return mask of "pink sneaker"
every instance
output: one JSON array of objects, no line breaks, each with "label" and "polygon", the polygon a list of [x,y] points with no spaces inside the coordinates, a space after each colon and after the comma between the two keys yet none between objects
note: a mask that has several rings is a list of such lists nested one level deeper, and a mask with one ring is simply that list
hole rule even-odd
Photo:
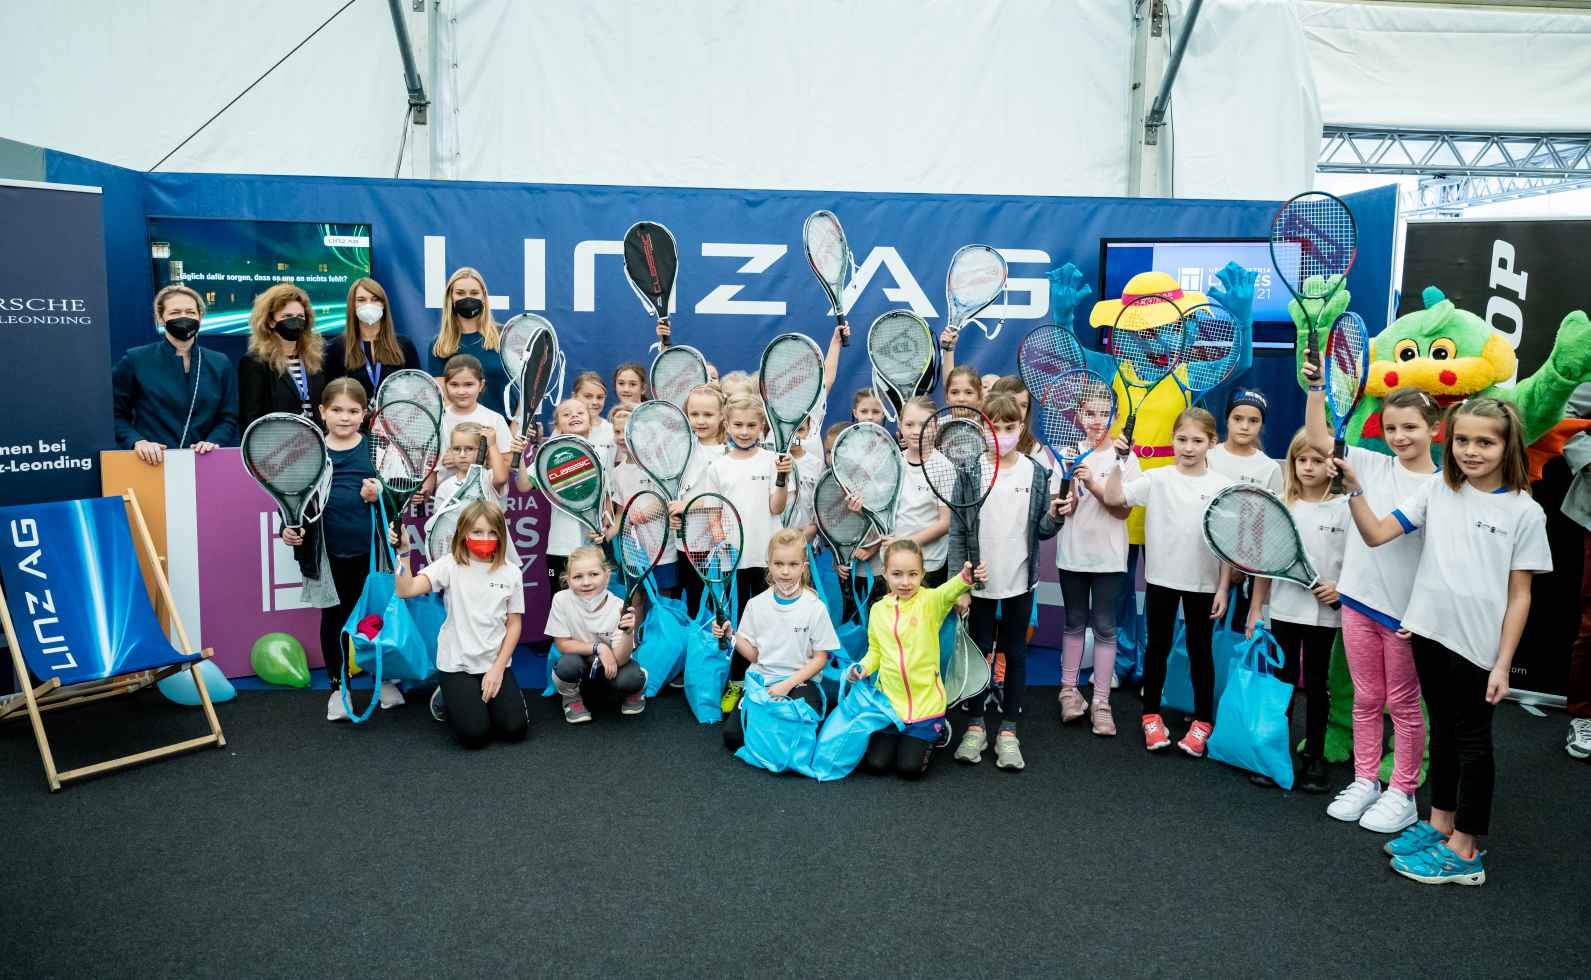
[{"label": "pink sneaker", "polygon": [[1090,714],[1093,735],[1098,736],[1113,736],[1117,734],[1110,705],[1105,702],[1093,704]]},{"label": "pink sneaker", "polygon": [[1212,724],[1202,721],[1193,722],[1184,738],[1178,743],[1178,747],[1188,755],[1195,758],[1203,758],[1206,753],[1206,744],[1213,729]]},{"label": "pink sneaker", "polygon": [[1142,723],[1146,749],[1151,752],[1166,749],[1170,744],[1169,734],[1159,714],[1148,714],[1143,716]]},{"label": "pink sneaker", "polygon": [[1060,718],[1062,724],[1069,724],[1081,718],[1087,713],[1088,703],[1080,694],[1075,686],[1063,687],[1059,694]]}]

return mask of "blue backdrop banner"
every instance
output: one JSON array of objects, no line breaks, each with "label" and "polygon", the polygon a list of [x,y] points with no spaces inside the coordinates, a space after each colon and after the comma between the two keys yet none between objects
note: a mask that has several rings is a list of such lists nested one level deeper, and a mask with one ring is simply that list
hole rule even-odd
[{"label": "blue backdrop banner", "polygon": [[99,491],[98,451],[112,447],[109,333],[100,192],[90,187],[68,187],[0,181],[0,332],[7,355],[0,364],[0,419],[4,419],[0,448],[0,502],[19,503],[96,495]]}]

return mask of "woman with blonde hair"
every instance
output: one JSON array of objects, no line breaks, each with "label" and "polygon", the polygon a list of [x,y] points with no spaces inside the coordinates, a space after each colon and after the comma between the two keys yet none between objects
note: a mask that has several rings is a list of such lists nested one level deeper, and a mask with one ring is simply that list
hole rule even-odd
[{"label": "woman with blonde hair", "polygon": [[247,352],[238,366],[239,429],[244,432],[253,421],[272,412],[303,414],[313,419],[312,407],[319,404],[326,380],[323,368],[323,339],[315,329],[313,306],[303,290],[289,283],[278,283],[256,296],[250,318],[250,335]]},{"label": "woman with blonde hair", "polygon": [[453,273],[446,284],[439,334],[430,349],[429,373],[439,378],[444,376],[447,363],[454,356],[463,353],[474,357],[480,362],[484,378],[483,400],[492,405],[501,396],[509,382],[499,349],[500,329],[491,312],[488,292],[482,274],[470,267],[461,267]]},{"label": "woman with blonde hair", "polygon": [[334,337],[326,344],[325,371],[328,381],[344,376],[354,378],[365,390],[368,399],[373,402],[376,391],[386,376],[399,369],[420,369],[419,355],[412,342],[396,333],[387,293],[377,281],[368,277],[358,279],[350,286],[346,306],[345,328],[340,336]]}]

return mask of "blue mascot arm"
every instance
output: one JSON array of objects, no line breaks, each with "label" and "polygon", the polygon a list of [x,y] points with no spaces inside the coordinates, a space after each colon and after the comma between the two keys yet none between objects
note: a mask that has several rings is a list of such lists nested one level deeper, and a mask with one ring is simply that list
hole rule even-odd
[{"label": "blue mascot arm", "polygon": [[[1076,308],[1093,293],[1076,264],[1069,262],[1062,266],[1048,271],[1046,276],[1050,282],[1052,321],[1077,335],[1074,321]],[[1115,360],[1105,351],[1091,349],[1085,340],[1083,345],[1086,368],[1107,380],[1115,375],[1117,368]]]},{"label": "blue mascot arm", "polygon": [[1251,368],[1253,361],[1253,333],[1252,316],[1256,273],[1234,262],[1230,262],[1215,274],[1219,284],[1209,290],[1210,299],[1221,306],[1234,318],[1234,342],[1240,347],[1238,360],[1228,380],[1204,396],[1203,401],[1207,406],[1216,406],[1217,414],[1225,404],[1230,388]]}]

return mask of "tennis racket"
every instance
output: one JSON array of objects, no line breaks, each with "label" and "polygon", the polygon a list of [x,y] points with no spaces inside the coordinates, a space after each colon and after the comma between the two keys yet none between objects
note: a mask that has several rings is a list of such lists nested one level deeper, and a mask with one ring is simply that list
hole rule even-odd
[{"label": "tennis racket", "polygon": [[[1357,227],[1351,211],[1342,200],[1328,193],[1313,191],[1297,195],[1283,204],[1273,217],[1270,233],[1270,249],[1273,265],[1309,320],[1306,333],[1306,358],[1318,369],[1321,365],[1318,332],[1320,325],[1319,319],[1333,296],[1343,287],[1357,253]],[[1313,314],[1307,301],[1318,301],[1318,306]]]},{"label": "tennis racket", "polygon": [[614,551],[621,575],[626,607],[636,616],[633,634],[636,645],[642,641],[642,621],[636,607],[636,596],[648,578],[653,575],[666,549],[669,538],[669,518],[666,499],[654,491],[643,489],[632,495],[621,510],[617,533],[614,539]]},{"label": "tennis racket", "polygon": [[394,401],[378,409],[371,419],[370,431],[367,436],[373,467],[382,486],[395,521],[429,475],[436,469],[440,456],[440,429],[427,408],[418,402]]},{"label": "tennis racket", "polygon": [[425,372],[414,369],[402,369],[388,376],[381,384],[376,393],[374,409],[378,410],[391,402],[400,401],[414,402],[426,407],[440,426],[444,408],[442,392],[437,380]]},{"label": "tennis racket", "polygon": [[[965,324],[974,320],[978,313],[987,308],[1006,286],[1008,271],[1006,260],[994,249],[986,245],[968,245],[957,250],[953,255],[946,275],[946,292],[947,326],[951,332],[951,339],[945,349],[953,350],[954,339]],[[999,330],[992,333],[980,326],[986,337],[992,340]]]},{"label": "tennis racket", "polygon": [[648,380],[654,398],[669,402],[682,409],[691,390],[700,385],[708,383],[709,377],[705,359],[697,349],[687,345],[673,345],[660,351],[650,365]]},{"label": "tennis racket", "polygon": [[[666,227],[656,222],[639,221],[626,230],[623,240],[624,263],[628,281],[654,319],[667,323],[677,274],[677,253],[675,239]],[[660,347],[669,347],[668,338],[660,338]]]},{"label": "tennis racket", "polygon": [[[536,418],[552,384],[554,371],[560,359],[560,352],[556,332],[550,323],[542,319],[543,327],[532,335],[523,356],[517,379],[519,399],[519,432],[530,439],[534,434],[532,424]],[[511,470],[518,471],[523,453],[515,452],[510,461]]]},{"label": "tennis racket", "polygon": [[841,328],[841,346],[849,346],[849,330],[845,314],[844,297],[854,271],[854,261],[844,232],[838,219],[831,211],[819,210],[808,216],[803,224],[803,242],[808,263],[829,301],[837,326]]},{"label": "tennis racket", "polygon": [[861,498],[864,513],[881,535],[888,536],[894,532],[896,502],[904,475],[904,466],[896,439],[880,426],[872,423],[857,423],[846,428],[837,438],[831,454],[831,471],[845,491]]},{"label": "tennis racket", "polygon": [[1131,445],[1138,410],[1147,394],[1176,369],[1182,358],[1187,338],[1183,314],[1174,302],[1160,295],[1147,295],[1136,298],[1122,307],[1109,334],[1109,351],[1118,363],[1118,376],[1128,400],[1128,414],[1121,436]]},{"label": "tennis racket", "polygon": [[294,413],[270,413],[252,422],[241,439],[241,452],[245,468],[251,477],[275,501],[285,529],[301,530],[308,521],[306,514],[313,500],[319,499],[324,476],[329,470],[329,458],[323,435],[318,427],[301,415]]},{"label": "tennis racket", "polygon": [[[512,384],[516,383],[523,366],[527,351],[534,336],[544,330],[552,328],[550,322],[538,314],[524,313],[513,317],[500,329],[498,350],[507,376]],[[513,418],[516,414],[508,400],[508,394],[505,389],[504,413],[507,418]]]},{"label": "tennis racket", "polygon": [[637,464],[669,499],[677,499],[695,442],[694,436],[683,412],[669,401],[654,399],[642,403],[633,410],[626,427],[626,442]]},{"label": "tennis racket", "polygon": [[896,310],[883,313],[870,324],[867,339],[868,355],[874,377],[888,396],[883,400],[895,418],[906,401],[915,396],[924,375],[932,370],[934,362],[934,341],[930,328],[923,318],[908,310]]},{"label": "tennis racket", "polygon": [[[1333,455],[1340,460],[1346,457],[1346,433],[1349,420],[1364,389],[1369,365],[1369,344],[1365,322],[1356,312],[1345,312],[1334,322],[1327,340],[1324,379],[1326,408],[1333,424],[1334,438]],[[1331,492],[1340,493],[1344,490],[1340,473],[1332,478]]]},{"label": "tennis racket", "polygon": [[576,435],[567,434],[554,437],[541,444],[536,453],[535,464],[539,487],[550,504],[573,517],[595,535],[600,536],[603,531],[602,506],[606,499],[605,472],[596,450],[584,439]]},{"label": "tennis racket", "polygon": [[1112,385],[1108,380],[1088,370],[1076,370],[1063,375],[1047,388],[1037,407],[1038,435],[1061,469],[1060,496],[1063,500],[1070,492],[1074,472],[1098,446],[1107,442],[1116,411],[1116,399]]},{"label": "tennis racket", "polygon": [[[724,624],[728,605],[728,585],[738,568],[742,553],[742,528],[740,514],[728,499],[716,493],[704,493],[690,499],[682,512],[680,544],[705,586],[714,611],[715,625]],[[728,649],[728,636],[719,639],[719,649]]]},{"label": "tennis racket", "polygon": [[1230,313],[1223,308],[1212,304],[1202,304],[1189,310],[1184,322],[1188,329],[1180,376],[1174,376],[1179,386],[1187,393],[1189,404],[1198,403],[1204,396],[1230,379],[1242,352],[1238,344],[1236,324]]},{"label": "tennis racket", "polygon": [[941,410],[922,432],[919,452],[923,460],[924,477],[934,495],[951,509],[966,538],[969,561],[975,566],[980,562],[978,537],[980,508],[997,478],[999,462],[992,426],[982,413],[965,407],[952,407]]},{"label": "tennis racket", "polygon": [[1207,545],[1216,557],[1250,575],[1291,581],[1311,589],[1318,581],[1317,573],[1309,561],[1293,518],[1283,501],[1268,490],[1251,484],[1233,484],[1218,492],[1208,505],[1203,518],[1203,532]]},{"label": "tennis racket", "polygon": [[814,515],[819,533],[833,553],[836,567],[854,569],[855,553],[866,541],[873,528],[872,522],[864,512],[851,510],[847,499],[848,495],[831,470],[824,473],[816,485],[814,492]]},{"label": "tennis racket", "polygon": [[[822,390],[823,356],[815,342],[800,333],[786,333],[776,337],[765,347],[760,362],[758,381],[775,452],[781,456],[787,455],[796,430],[815,407]],[[777,473],[775,485],[782,488],[788,484],[788,473]]]}]

